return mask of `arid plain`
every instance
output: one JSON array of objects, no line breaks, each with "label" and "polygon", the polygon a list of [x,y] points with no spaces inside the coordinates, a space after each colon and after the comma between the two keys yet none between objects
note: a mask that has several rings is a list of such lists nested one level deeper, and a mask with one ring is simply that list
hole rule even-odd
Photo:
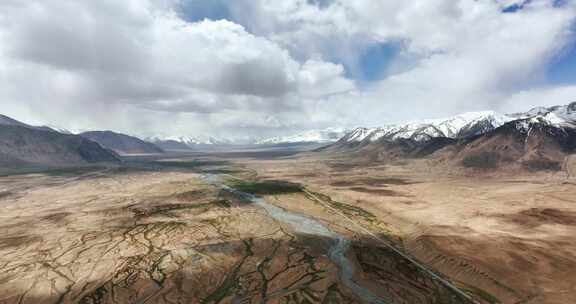
[{"label": "arid plain", "polygon": [[576,303],[576,241],[576,209],[574,181],[566,175],[528,174],[491,175],[477,172],[473,178],[466,173],[441,170],[423,160],[374,165],[314,153],[298,154],[261,151],[257,152],[175,155],[161,159],[144,157],[129,159],[124,166],[76,168],[36,172],[13,172],[0,178],[0,303],[551,303]]},{"label": "arid plain", "polygon": [[344,156],[327,158],[311,154],[306,157],[271,161],[245,161],[249,166],[256,169],[261,177],[304,183],[308,189],[321,192],[335,200],[358,206],[372,213],[386,225],[398,246],[431,268],[449,277],[466,289],[472,288],[483,300],[506,303],[576,303],[576,276],[572,273],[576,266],[576,218],[575,181],[570,175],[572,164],[567,164],[567,172],[556,173],[467,171],[452,167],[443,167],[430,160],[405,160],[378,165],[371,162],[354,162]]}]

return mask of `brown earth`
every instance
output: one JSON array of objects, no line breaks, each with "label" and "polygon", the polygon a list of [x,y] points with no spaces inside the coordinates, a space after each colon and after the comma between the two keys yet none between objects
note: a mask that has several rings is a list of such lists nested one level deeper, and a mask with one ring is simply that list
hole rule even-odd
[{"label": "brown earth", "polygon": [[576,186],[569,174],[488,174],[452,171],[434,167],[430,161],[404,161],[400,163],[355,163],[343,158],[325,158],[312,154],[294,156],[288,153],[267,154],[263,152],[189,157],[195,161],[179,163],[182,159],[174,158],[162,163],[171,170],[96,169],[75,174],[44,174],[6,175],[0,179],[0,218],[0,303],[239,303],[359,303],[363,302],[339,278],[339,268],[326,256],[331,241],[320,236],[296,233],[294,228],[269,216],[266,211],[201,180],[198,173],[211,172],[246,182],[241,188],[256,192],[272,204],[313,218],[353,242],[348,254],[358,270],[353,280],[393,303],[466,303],[452,298],[452,293],[413,264],[390,250],[392,244],[449,280],[480,303],[555,304],[576,303],[576,241]]},{"label": "brown earth", "polygon": [[[264,161],[242,158],[234,160],[256,171],[260,177],[302,183],[308,190],[328,196],[333,200],[362,208],[375,216],[391,240],[397,240],[397,244],[424,263],[456,281],[458,285],[488,302],[501,303],[559,304],[576,303],[576,243],[573,238],[576,233],[576,181],[564,172],[505,172],[461,171],[438,167],[428,160],[412,160],[389,164],[367,163],[357,164],[344,158],[324,158],[313,154],[303,156]],[[296,202],[284,207],[321,217],[321,211],[298,206]],[[360,224],[374,230],[367,221]],[[326,219],[332,223],[338,223],[337,219]],[[344,225],[341,229],[350,229]]]},{"label": "brown earth", "polygon": [[[391,299],[397,304],[471,303],[388,247],[391,228],[373,213],[359,207],[333,200],[321,193],[299,190],[297,185],[278,181],[257,183],[254,189],[255,173],[250,167],[222,162],[173,159],[163,162],[163,169],[113,168],[86,168],[63,172],[44,172],[0,176],[1,191],[10,194],[0,197],[0,304],[23,303],[220,303],[367,303],[342,277],[343,270],[329,255],[336,239],[313,233],[301,233],[300,229],[274,218],[266,210],[247,201],[232,191],[209,183],[200,177],[202,172],[235,172],[229,181],[247,191],[256,191],[273,204],[311,217],[352,242],[346,254],[355,269],[351,280],[381,299]],[[401,184],[398,180],[379,180],[378,183]],[[386,253],[383,257],[374,256],[378,252]]]},{"label": "brown earth", "polygon": [[308,237],[295,234],[268,217],[262,210],[239,202],[199,180],[196,173],[159,173],[129,174],[88,179],[72,180],[57,177],[29,176],[26,183],[21,175],[0,178],[6,185],[18,180],[18,196],[3,197],[0,201],[0,303],[231,303],[235,299],[242,299],[243,303],[255,303],[266,299],[268,303],[319,303],[327,299],[332,303],[356,303],[355,298],[337,281],[337,270],[324,254],[328,242],[320,239],[313,241]]}]

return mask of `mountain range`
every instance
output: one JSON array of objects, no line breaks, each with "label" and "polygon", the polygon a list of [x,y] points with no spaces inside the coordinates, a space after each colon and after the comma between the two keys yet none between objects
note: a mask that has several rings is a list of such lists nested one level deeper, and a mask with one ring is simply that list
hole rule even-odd
[{"label": "mountain range", "polygon": [[504,115],[493,112],[479,112],[467,113],[444,119],[427,120],[395,125],[389,125],[378,128],[356,128],[334,143],[319,150],[327,152],[345,152],[357,156],[379,161],[387,161],[403,158],[416,158],[427,157],[443,162],[478,169],[487,169],[504,167],[521,168],[532,170],[559,170],[563,167],[566,156],[576,151],[576,102],[565,106],[543,107],[534,108],[526,112]]},{"label": "mountain range", "polygon": [[145,138],[145,140],[165,150],[194,150],[208,146],[223,146],[235,144],[235,142],[227,139],[218,138],[214,137],[202,137],[180,136],[154,136]]},{"label": "mountain range", "polygon": [[514,119],[506,115],[502,115],[491,111],[484,112],[470,112],[443,119],[435,119],[409,122],[404,124],[391,124],[376,128],[364,128],[362,127],[354,129],[339,140],[335,145],[349,146],[354,147],[361,146],[384,139],[393,141],[403,139],[418,142],[425,142],[434,138],[463,138],[480,134],[485,133]]},{"label": "mountain range", "polygon": [[114,151],[119,154],[153,154],[164,153],[163,149],[149,142],[147,142],[136,137],[110,131],[90,131],[88,132],[84,132],[79,135],[95,142]]},{"label": "mountain range", "polygon": [[350,131],[343,128],[326,128],[328,129],[316,130],[310,130],[290,135],[284,136],[279,136],[263,139],[258,140],[254,143],[265,145],[283,144],[294,143],[328,143],[337,141],[348,133]]},{"label": "mountain range", "polygon": [[5,167],[18,167],[30,165],[55,165],[82,164],[100,162],[119,162],[120,158],[116,153],[90,140],[78,135],[64,134],[54,131],[49,128],[31,126],[6,116],[0,115],[0,166]]},{"label": "mountain range", "polygon": [[[331,128],[320,130],[311,130],[291,135],[251,141],[258,145],[276,145],[296,143],[320,143],[326,145],[316,151],[328,153],[343,153],[376,161],[387,161],[404,158],[431,158],[441,162],[474,168],[520,167],[531,170],[560,170],[567,155],[576,151],[576,102],[564,106],[538,107],[522,113],[502,114],[491,111],[465,113],[446,118],[415,121],[399,124],[389,124],[374,128],[359,127],[351,130],[340,128]],[[120,161],[119,154],[153,154],[162,153],[166,150],[189,150],[209,146],[228,146],[237,142],[210,137],[202,138],[176,136],[152,137],[144,139],[110,131],[92,131],[75,134],[54,127],[32,126],[0,114],[0,165],[88,163],[106,161]]]}]

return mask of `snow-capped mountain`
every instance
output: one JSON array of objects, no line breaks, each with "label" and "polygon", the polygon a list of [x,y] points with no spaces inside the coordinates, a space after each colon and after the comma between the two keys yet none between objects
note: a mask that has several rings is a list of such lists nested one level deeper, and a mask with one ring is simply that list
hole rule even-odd
[{"label": "snow-capped mountain", "polygon": [[197,145],[224,145],[232,143],[230,140],[213,137],[208,136],[204,137],[179,136],[155,136],[147,138],[148,140],[153,142],[156,141],[174,141],[182,143],[188,145],[192,146]]},{"label": "snow-capped mountain", "polygon": [[576,102],[573,102],[567,105],[548,107],[537,107],[532,109],[525,113],[518,113],[509,115],[518,120],[522,120],[522,123],[517,125],[526,127],[531,124],[544,124],[561,128],[576,128]]},{"label": "snow-capped mountain", "polygon": [[564,106],[538,107],[526,112],[504,115],[493,112],[479,112],[467,113],[444,119],[426,120],[394,125],[389,125],[378,128],[358,128],[351,131],[336,143],[322,148],[321,151],[332,152],[347,152],[365,159],[385,162],[403,158],[413,158],[430,157],[441,163],[461,165],[468,168],[485,170],[500,168],[508,168],[512,170],[547,171],[557,171],[562,170],[566,155],[576,153],[576,102]]},{"label": "snow-capped mountain", "polygon": [[342,144],[363,145],[383,139],[391,140],[408,139],[418,142],[425,142],[433,138],[464,138],[484,134],[512,121],[524,119],[528,119],[533,122],[546,123],[555,126],[576,126],[576,102],[565,106],[538,107],[524,113],[506,114],[501,114],[491,111],[469,112],[445,118],[420,120],[397,124],[390,124],[375,128],[367,128],[361,127],[350,130],[342,128],[330,128],[318,130],[310,130],[286,136],[279,136],[255,140],[231,140],[207,136],[194,137],[186,136],[158,136],[145,139],[167,149],[183,149],[206,145],[218,145],[251,144],[268,145],[292,143],[328,143],[337,142]]},{"label": "snow-capped mountain", "polygon": [[359,142],[363,141],[372,134],[376,134],[376,133],[380,134],[381,131],[377,128],[372,129],[368,128],[360,127],[354,129],[348,133],[342,138],[341,137],[340,141],[345,142]]},{"label": "snow-capped mountain", "polygon": [[274,144],[297,143],[326,143],[335,142],[345,135],[348,131],[342,128],[326,128],[328,129],[316,130],[311,130],[298,133],[286,136],[278,136],[270,138],[260,140],[256,141],[256,144]]},{"label": "snow-capped mountain", "polygon": [[514,119],[513,117],[496,113],[492,111],[485,111],[481,112],[470,112],[443,119],[435,119],[414,121],[403,124],[386,125],[378,128],[356,128],[344,136],[340,141],[345,143],[374,142],[380,139],[385,138],[390,140],[405,139],[411,139],[417,141],[425,141],[430,139],[439,137],[450,138],[459,138],[482,134],[492,130]]},{"label": "snow-capped mountain", "polygon": [[533,171],[558,171],[562,170],[567,156],[576,152],[576,102],[565,106],[556,106],[548,108],[539,107],[524,113],[511,114],[515,119],[490,132],[460,143],[458,151],[455,155],[450,156],[451,159],[462,162],[465,166],[471,167],[494,168],[504,166],[514,166]]},{"label": "snow-capped mountain", "polygon": [[231,141],[226,139],[218,138],[210,136],[206,136],[208,137],[178,137],[178,139],[177,140],[181,142],[191,146],[196,145],[226,145],[231,143]]},{"label": "snow-capped mountain", "polygon": [[146,141],[153,143],[160,147],[164,149],[171,150],[180,150],[193,149],[200,146],[220,146],[234,144],[231,140],[207,136],[203,137],[181,136],[154,136],[146,138]]}]

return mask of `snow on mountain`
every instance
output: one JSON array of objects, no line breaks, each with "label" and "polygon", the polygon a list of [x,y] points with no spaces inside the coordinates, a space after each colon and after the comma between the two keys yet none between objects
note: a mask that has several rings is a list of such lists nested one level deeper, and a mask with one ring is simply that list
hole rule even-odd
[{"label": "snow on mountain", "polygon": [[514,119],[513,117],[496,113],[492,111],[485,111],[481,112],[470,112],[443,119],[432,119],[408,122],[403,124],[387,125],[377,128],[356,128],[345,136],[341,141],[348,142],[363,142],[361,141],[373,142],[382,138],[386,138],[391,140],[404,139],[410,139],[418,141],[424,141],[436,137],[457,138],[471,136],[481,134],[497,128],[505,123]]},{"label": "snow on mountain", "polygon": [[223,139],[219,138],[206,136],[206,137],[177,136],[176,136],[155,136],[146,138],[147,141],[157,144],[168,143],[181,145],[181,147],[187,147],[192,148],[201,145],[226,145],[233,144],[233,142],[227,139]]},{"label": "snow on mountain", "polygon": [[[524,120],[524,125],[533,124],[543,124],[563,128],[576,128],[576,102],[569,103],[571,104],[561,106],[543,107],[536,107],[524,113],[517,113],[510,115],[518,119]],[[518,125],[522,127],[522,124]]]},{"label": "snow on mountain", "polygon": [[359,142],[363,141],[368,137],[370,137],[370,141],[373,141],[372,137],[376,137],[381,136],[380,134],[384,131],[379,128],[369,128],[359,127],[352,130],[339,140],[339,141],[346,142]]},{"label": "snow on mountain", "polygon": [[325,143],[334,142],[338,140],[348,132],[342,128],[326,128],[328,129],[316,130],[310,130],[287,136],[279,136],[260,140],[256,141],[256,144],[273,144],[296,143]]},{"label": "snow on mountain", "polygon": [[174,137],[170,139],[181,142],[186,144],[190,146],[199,145],[223,145],[230,144],[230,140],[217,138],[215,137],[207,136],[209,137],[197,137],[182,136],[178,137]]}]

